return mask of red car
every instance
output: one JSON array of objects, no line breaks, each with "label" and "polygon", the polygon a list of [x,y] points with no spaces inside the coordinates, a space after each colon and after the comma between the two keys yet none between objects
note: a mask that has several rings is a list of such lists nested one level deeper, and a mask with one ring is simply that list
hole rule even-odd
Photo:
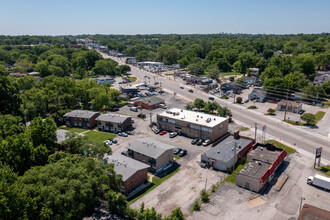
[{"label": "red car", "polygon": [[163,135],[167,133],[167,131],[162,131],[158,134]]}]

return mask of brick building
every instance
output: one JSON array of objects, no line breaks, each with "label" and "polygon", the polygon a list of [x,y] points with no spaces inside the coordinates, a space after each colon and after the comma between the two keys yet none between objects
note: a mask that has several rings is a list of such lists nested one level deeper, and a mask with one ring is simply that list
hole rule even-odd
[{"label": "brick building", "polygon": [[145,109],[153,109],[158,107],[160,103],[161,104],[165,104],[165,101],[162,99],[156,96],[152,96],[150,97],[145,97],[139,98],[133,101],[135,106],[137,107],[141,107],[140,106]]},{"label": "brick building", "polygon": [[126,131],[130,128],[132,127],[132,120],[131,116],[128,116],[119,114],[107,113],[108,114],[103,114],[99,115],[96,119],[99,130],[113,132],[119,132]]},{"label": "brick building", "polygon": [[148,168],[149,166],[143,163],[128,157],[118,154],[114,154],[112,155],[108,155],[103,158],[104,162],[107,164],[113,163],[114,165],[114,169],[116,173],[122,175],[121,191],[126,194],[130,194],[129,193],[148,181],[147,178]]},{"label": "brick building", "polygon": [[74,127],[92,128],[96,126],[97,124],[96,118],[101,114],[98,112],[83,110],[75,110],[65,114],[63,117],[64,117],[66,121],[66,125],[69,127],[73,126]]}]

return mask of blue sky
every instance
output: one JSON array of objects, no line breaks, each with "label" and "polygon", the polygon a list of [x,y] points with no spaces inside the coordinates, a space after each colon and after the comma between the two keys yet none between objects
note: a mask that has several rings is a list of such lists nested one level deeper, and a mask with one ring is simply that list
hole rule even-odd
[{"label": "blue sky", "polygon": [[32,35],[93,34],[137,34],[170,33],[186,34],[191,33],[217,33],[221,32],[232,33],[249,33],[254,34],[258,33],[273,34],[298,33],[313,33],[330,32],[330,0],[203,0],[131,0],[27,0],[0,0],[0,35],[21,35],[25,34]]}]

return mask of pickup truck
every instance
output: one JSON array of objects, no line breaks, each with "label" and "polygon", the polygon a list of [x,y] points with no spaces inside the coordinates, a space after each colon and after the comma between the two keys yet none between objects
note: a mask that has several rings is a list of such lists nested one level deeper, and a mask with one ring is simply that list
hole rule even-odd
[{"label": "pickup truck", "polygon": [[309,176],[307,180],[307,184],[317,186],[327,190],[330,190],[330,178],[316,174],[315,176]]}]

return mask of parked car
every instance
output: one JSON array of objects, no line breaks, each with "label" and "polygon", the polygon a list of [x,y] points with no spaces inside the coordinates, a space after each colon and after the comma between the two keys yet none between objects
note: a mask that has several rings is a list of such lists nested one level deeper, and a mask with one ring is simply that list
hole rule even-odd
[{"label": "parked car", "polygon": [[182,149],[180,148],[176,148],[173,152],[173,154],[178,155]]},{"label": "parked car", "polygon": [[157,85],[160,83],[158,82],[153,83],[156,85]]},{"label": "parked car", "polygon": [[167,131],[162,131],[158,134],[163,135],[167,133]]},{"label": "parked car", "polygon": [[158,123],[154,121],[151,123],[153,126],[157,126],[158,124]]},{"label": "parked car", "polygon": [[191,142],[192,145],[195,145],[197,143],[198,139],[193,139]]},{"label": "parked car", "polygon": [[163,90],[159,90],[158,93],[160,93],[160,94],[165,92]]},{"label": "parked car", "polygon": [[136,107],[131,107],[130,110],[136,112],[138,111],[138,108]]},{"label": "parked car", "polygon": [[113,143],[115,144],[119,142],[115,139],[113,138],[111,139],[107,139],[109,140]]},{"label": "parked car", "polygon": [[177,136],[177,132],[171,132],[169,135],[170,138],[173,138]]},{"label": "parked car", "polygon": [[208,139],[203,142],[203,146],[207,146],[212,142]]},{"label": "parked car", "polygon": [[244,103],[248,103],[250,101],[248,99],[244,101]]},{"label": "parked car", "polygon": [[300,115],[304,114],[305,110],[300,110],[299,113]]},{"label": "parked car", "polygon": [[187,154],[187,150],[183,149],[178,153],[178,156],[182,157],[186,155]]},{"label": "parked car", "polygon": [[209,97],[209,101],[210,100],[214,101],[214,97]]},{"label": "parked car", "polygon": [[191,90],[187,90],[191,93],[193,93],[193,90],[189,89]]},{"label": "parked car", "polygon": [[159,104],[159,107],[163,109],[167,109],[167,106],[164,104]]},{"label": "parked car", "polygon": [[206,164],[202,162],[200,164],[201,168],[206,168]]},{"label": "parked car", "polygon": [[199,139],[196,144],[199,146],[201,146],[203,142],[203,139]]},{"label": "parked car", "polygon": [[157,130],[152,131],[156,134],[160,133],[160,130],[159,129],[155,129]]},{"label": "parked car", "polygon": [[180,89],[184,89],[185,88],[181,86]]},{"label": "parked car", "polygon": [[112,145],[112,141],[110,140],[105,140],[104,143],[108,145]]},{"label": "parked car", "polygon": [[123,137],[127,137],[129,135],[125,132],[119,132],[118,135]]},{"label": "parked car", "polygon": [[121,154],[125,156],[129,156],[127,151],[122,151]]}]

